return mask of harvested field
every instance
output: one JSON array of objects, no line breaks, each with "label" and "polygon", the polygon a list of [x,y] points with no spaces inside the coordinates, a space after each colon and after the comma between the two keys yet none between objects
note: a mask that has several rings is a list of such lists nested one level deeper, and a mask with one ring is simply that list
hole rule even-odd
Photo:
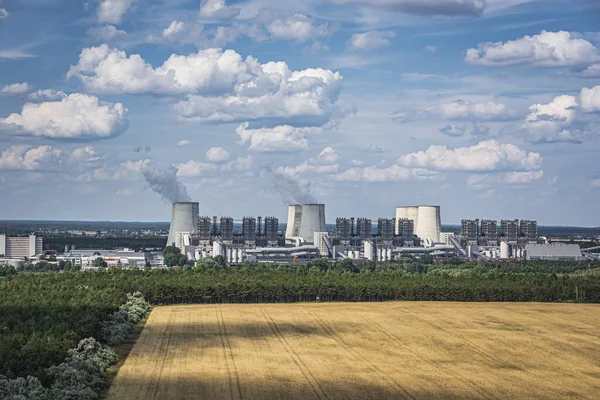
[{"label": "harvested field", "polygon": [[108,398],[117,400],[144,399],[299,399],[549,399],[582,398],[597,399],[600,393],[600,305],[519,303],[432,303],[389,302],[385,303],[339,303],[164,306],[153,310],[137,343],[117,375],[108,393]]}]

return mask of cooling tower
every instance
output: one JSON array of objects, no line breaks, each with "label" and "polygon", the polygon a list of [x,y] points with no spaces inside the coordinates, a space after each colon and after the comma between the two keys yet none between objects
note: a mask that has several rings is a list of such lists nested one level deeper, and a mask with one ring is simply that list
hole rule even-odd
[{"label": "cooling tower", "polygon": [[198,233],[198,225],[199,203],[195,202],[177,202],[172,204],[172,216],[169,234],[167,242],[167,245],[173,245],[177,240],[177,233],[179,232]]},{"label": "cooling tower", "polygon": [[417,219],[415,225],[415,233],[420,239],[429,238],[435,242],[439,242],[440,238],[441,225],[440,210],[440,206],[419,206],[418,209]]},{"label": "cooling tower", "polygon": [[323,204],[306,204],[302,205],[290,205],[288,208],[288,219],[286,231],[286,239],[296,238],[300,238],[304,241],[309,242],[314,241],[314,232],[326,232],[325,205]]},{"label": "cooling tower", "polygon": [[429,238],[433,241],[438,242],[440,238],[441,225],[440,212],[440,206],[408,206],[404,207],[396,207],[396,234],[399,234],[399,221],[402,219],[408,219],[413,221],[414,225],[414,233],[421,239]]}]

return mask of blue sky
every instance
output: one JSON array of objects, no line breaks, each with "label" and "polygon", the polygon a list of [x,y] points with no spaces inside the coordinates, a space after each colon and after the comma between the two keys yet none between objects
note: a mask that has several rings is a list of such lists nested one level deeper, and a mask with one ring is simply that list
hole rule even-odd
[{"label": "blue sky", "polygon": [[314,199],[327,204],[327,220],[340,216],[392,217],[396,205],[440,204],[444,223],[457,223],[462,218],[533,218],[545,225],[599,226],[600,155],[600,3],[592,0],[335,0],[294,2],[198,0],[186,1],[101,0],[97,1],[0,0],[0,219],[169,220],[168,201],[190,199],[200,202],[201,215],[286,216],[286,203]]}]

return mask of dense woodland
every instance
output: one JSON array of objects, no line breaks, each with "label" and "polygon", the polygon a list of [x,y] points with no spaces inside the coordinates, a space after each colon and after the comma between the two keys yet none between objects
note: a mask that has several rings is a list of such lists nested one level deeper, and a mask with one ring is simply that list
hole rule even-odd
[{"label": "dense woodland", "polygon": [[32,375],[40,378],[43,383],[49,383],[48,367],[60,364],[81,339],[98,335],[103,323],[126,299],[126,294],[139,291],[153,304],[233,302],[366,301],[404,300],[409,301],[506,301],[581,302],[600,303],[600,266],[597,262],[465,263],[457,259],[449,260],[444,264],[428,264],[429,260],[405,259],[398,263],[385,264],[319,260],[307,265],[249,265],[241,267],[227,267],[217,260],[209,260],[190,267],[141,271],[110,269],[98,272],[55,272],[34,273],[17,271],[11,268],[0,268],[0,375],[14,377]]}]

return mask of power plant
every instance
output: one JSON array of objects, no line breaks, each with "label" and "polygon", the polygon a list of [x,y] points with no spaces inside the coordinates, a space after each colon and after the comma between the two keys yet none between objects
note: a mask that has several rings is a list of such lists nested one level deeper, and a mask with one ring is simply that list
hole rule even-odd
[{"label": "power plant", "polygon": [[[536,221],[520,220],[502,220],[500,226],[496,220],[463,220],[459,232],[441,232],[440,206],[423,205],[395,207],[395,218],[337,217],[333,228],[328,229],[324,204],[294,204],[288,206],[287,224],[284,232],[279,230],[279,221],[276,217],[246,216],[239,220],[226,216],[216,217],[200,216],[198,202],[177,202],[172,204],[172,217],[167,244],[176,246],[191,260],[222,256],[227,263],[264,262],[268,263],[303,262],[318,258],[365,260],[382,262],[394,260],[406,255],[427,255],[435,257],[450,257],[455,256],[479,259],[490,259],[523,258],[527,256],[526,246],[539,253],[539,249],[531,246],[544,243],[538,242]],[[552,248],[556,253],[563,248]]]}]

